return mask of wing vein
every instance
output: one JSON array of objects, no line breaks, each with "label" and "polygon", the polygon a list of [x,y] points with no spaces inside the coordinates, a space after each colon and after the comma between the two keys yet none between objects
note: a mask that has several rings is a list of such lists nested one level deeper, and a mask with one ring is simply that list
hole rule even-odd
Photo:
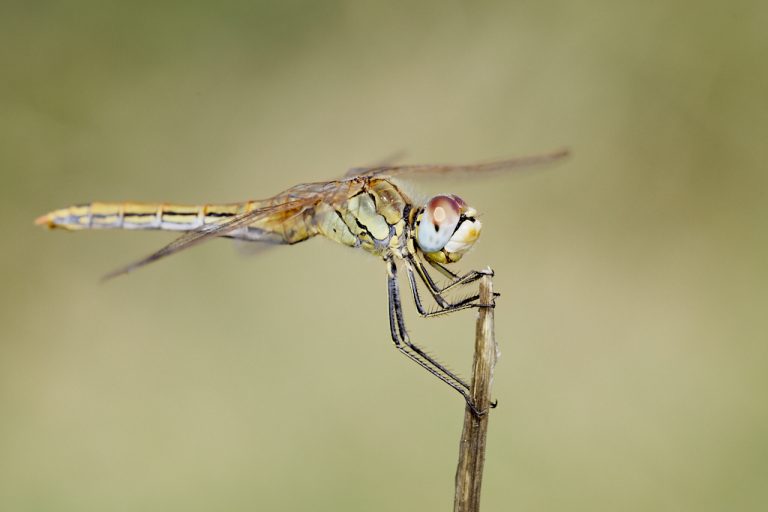
[{"label": "wing vein", "polygon": [[307,200],[301,200],[290,201],[255,209],[235,216],[222,223],[205,225],[197,229],[184,234],[160,249],[143,258],[109,273],[101,279],[105,281],[130,272],[146,265],[213,238],[224,236],[238,229],[276,212],[306,204]]}]

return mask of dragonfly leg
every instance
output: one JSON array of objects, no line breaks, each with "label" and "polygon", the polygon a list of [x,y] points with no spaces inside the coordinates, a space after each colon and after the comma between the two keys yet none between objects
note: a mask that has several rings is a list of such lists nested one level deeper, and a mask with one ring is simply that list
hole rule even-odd
[{"label": "dragonfly leg", "polygon": [[[409,280],[420,315],[424,317],[439,315],[468,308],[484,306],[475,302],[479,297],[479,295],[474,295],[455,303],[449,302],[443,295],[444,292],[451,289],[456,286],[468,284],[478,280],[482,275],[487,275],[488,271],[471,271],[463,276],[458,276],[454,282],[443,288],[437,286],[433,279],[423,264],[416,256],[410,255],[406,259]],[[433,313],[427,313],[422,306],[413,274],[414,269],[424,283],[437,304],[441,309]],[[495,292],[494,296],[498,297],[500,295]]]},{"label": "dragonfly leg", "polygon": [[420,275],[428,287],[438,293],[446,292],[457,286],[468,284],[474,282],[487,275],[493,276],[494,272],[490,269],[486,270],[472,270],[463,275],[456,274],[442,264],[428,260],[429,264],[449,279],[449,283],[442,287],[437,285],[421,261],[414,253],[409,256],[414,262]]},{"label": "dragonfly leg", "polygon": [[[470,296],[455,303],[450,303],[440,294],[436,292],[432,296],[438,295],[434,298],[439,305],[439,309],[435,311],[427,311],[423,304],[419,293],[414,270],[412,264],[406,260],[406,270],[410,286],[418,313],[421,317],[428,318],[479,306],[475,301],[479,299],[479,295]],[[437,297],[441,298],[443,302],[439,302]]]},{"label": "dragonfly leg", "polygon": [[439,292],[445,292],[457,286],[468,284],[474,282],[487,275],[493,277],[495,273],[490,268],[485,270],[472,270],[463,275],[456,274],[442,264],[428,260],[428,263],[442,274],[448,278],[450,282],[442,288],[438,287]]},{"label": "dragonfly leg", "polygon": [[422,349],[411,341],[406,330],[402,312],[402,308],[397,280],[397,270],[395,262],[391,259],[387,259],[389,312],[390,328],[392,339],[397,349],[409,358],[421,366],[433,375],[450,386],[462,395],[473,413],[478,416],[484,415],[488,411],[480,411],[473,402],[469,394],[469,385],[462,379],[435,360]]}]

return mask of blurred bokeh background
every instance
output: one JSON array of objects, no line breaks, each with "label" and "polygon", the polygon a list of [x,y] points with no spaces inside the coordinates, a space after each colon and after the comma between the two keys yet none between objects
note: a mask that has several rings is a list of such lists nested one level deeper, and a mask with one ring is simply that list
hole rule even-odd
[{"label": "blurred bokeh background", "polygon": [[[491,418],[483,499],[484,510],[759,511],[768,508],[768,415],[766,138],[768,134],[768,8],[765,2],[622,2],[392,1],[50,2],[5,0],[0,8],[0,152],[2,231],[0,306],[0,509],[9,511],[258,510],[450,510],[463,404],[459,396],[394,351],[388,336],[384,266],[375,258],[319,239],[248,258],[219,240],[101,286],[99,276],[168,242],[169,234],[125,232],[49,233],[32,225],[34,217],[54,208],[94,200],[225,202],[269,196],[297,182],[328,179],[406,149],[409,162],[469,162],[570,146],[574,157],[550,169],[477,180],[414,183],[419,193],[455,192],[483,212],[484,235],[460,268],[491,266],[497,271],[497,335],[502,351],[494,389],[500,405]],[[412,335],[466,375],[473,341],[474,313],[422,321],[407,304]]]}]

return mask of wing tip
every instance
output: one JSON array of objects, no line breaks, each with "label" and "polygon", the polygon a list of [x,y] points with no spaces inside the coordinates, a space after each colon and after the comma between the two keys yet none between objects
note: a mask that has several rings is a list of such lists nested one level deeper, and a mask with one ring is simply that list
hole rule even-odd
[{"label": "wing tip", "polygon": [[569,157],[573,154],[570,148],[566,146],[564,146],[557,149],[551,151],[547,153],[543,153],[529,157],[522,157],[522,160],[528,159],[531,163],[542,163],[558,161]]},{"label": "wing tip", "polygon": [[100,277],[99,282],[103,284],[116,278],[120,276],[125,275],[129,273],[136,268],[136,264],[132,264],[127,266],[116,269],[105,274]]},{"label": "wing tip", "polygon": [[104,275],[103,275],[99,278],[99,282],[100,284],[104,284],[125,273],[126,272],[111,272]]}]

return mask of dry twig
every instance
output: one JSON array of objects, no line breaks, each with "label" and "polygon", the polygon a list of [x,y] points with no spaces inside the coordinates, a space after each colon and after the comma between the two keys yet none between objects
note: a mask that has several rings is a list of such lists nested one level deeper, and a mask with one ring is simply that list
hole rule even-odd
[{"label": "dry twig", "polygon": [[485,454],[486,438],[491,400],[491,392],[493,377],[493,372],[497,357],[497,349],[494,333],[494,299],[491,276],[487,275],[480,280],[480,303],[491,307],[480,307],[476,327],[476,338],[472,377],[470,393],[475,406],[485,414],[478,416],[467,406],[465,410],[464,424],[460,442],[460,451],[455,483],[455,491],[454,512],[478,512]]}]

